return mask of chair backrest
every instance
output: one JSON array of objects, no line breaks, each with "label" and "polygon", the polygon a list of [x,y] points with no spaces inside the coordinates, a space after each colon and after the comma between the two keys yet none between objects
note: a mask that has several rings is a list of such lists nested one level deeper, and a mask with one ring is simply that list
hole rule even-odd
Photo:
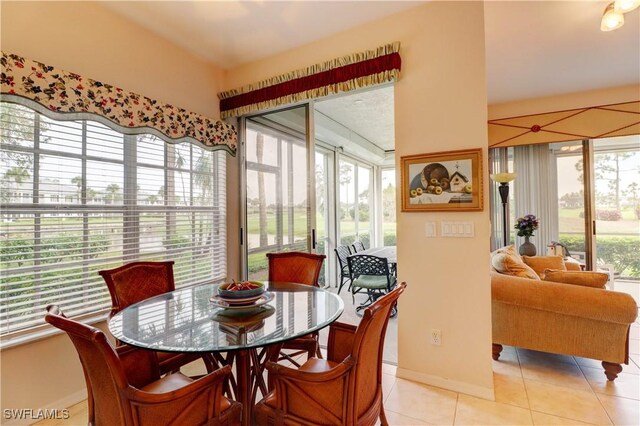
[{"label": "chair backrest", "polygon": [[97,424],[114,425],[133,424],[130,410],[125,409],[125,400],[123,392],[129,385],[117,354],[107,340],[103,332],[98,329],[66,318],[58,306],[49,305],[45,317],[45,321],[54,326],[66,332],[77,350],[85,375],[87,386],[91,391],[94,403],[94,417]]},{"label": "chair backrest", "polygon": [[356,253],[360,252],[365,250],[365,247],[362,241],[355,241],[352,246],[353,248],[353,252]]},{"label": "chair backrest", "polygon": [[351,255],[351,251],[348,245],[343,245],[335,248],[334,250],[337,256],[341,271],[347,273],[348,273],[348,263],[347,258]]},{"label": "chair backrest", "polygon": [[318,286],[318,281],[323,262],[326,256],[303,252],[283,252],[281,253],[267,253],[269,268],[269,273],[268,277],[269,281],[273,281],[290,282]]},{"label": "chair backrest", "polygon": [[377,395],[382,392],[382,362],[384,343],[387,326],[392,311],[399,297],[404,291],[407,283],[403,282],[392,291],[377,300],[364,310],[362,319],[356,330],[351,356],[356,361],[354,374],[351,374],[349,396],[354,395],[353,414],[356,420],[369,409],[375,400]]},{"label": "chair backrest", "polygon": [[353,255],[348,258],[349,269],[352,280],[362,275],[385,276],[389,277],[389,266],[386,258],[369,255]]},{"label": "chair backrest", "polygon": [[154,296],[175,290],[175,285],[173,273],[173,261],[167,261],[165,262],[133,262],[114,269],[104,270],[98,272],[104,279],[108,287],[112,302],[112,306],[110,314],[111,316],[128,306]]}]

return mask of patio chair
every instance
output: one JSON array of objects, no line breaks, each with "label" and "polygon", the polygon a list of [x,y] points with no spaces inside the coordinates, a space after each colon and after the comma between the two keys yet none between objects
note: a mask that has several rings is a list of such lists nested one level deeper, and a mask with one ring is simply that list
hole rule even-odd
[{"label": "patio chair", "polygon": [[365,250],[365,247],[362,241],[355,241],[352,246],[353,250],[352,251],[354,254]]},{"label": "patio chair", "polygon": [[[303,252],[283,252],[281,253],[267,253],[269,268],[269,272],[268,277],[269,281],[289,282],[309,285],[319,287],[318,281],[323,262],[327,256]],[[278,360],[287,360],[297,366],[301,365],[292,358],[307,352],[308,359],[315,355],[320,358],[322,357],[318,341],[319,337],[318,331],[308,335],[284,342],[281,349],[289,349],[297,351],[289,354],[281,351]]]},{"label": "patio chair", "polygon": [[406,283],[402,283],[394,290],[365,309],[362,320],[357,327],[337,322],[330,326],[328,343],[327,360],[311,358],[297,370],[271,362],[266,362],[266,368],[273,383],[273,388],[256,406],[254,410],[256,425],[374,425],[379,417],[381,425],[388,425],[384,411],[382,389],[382,360],[385,335],[390,315],[396,304],[397,300],[406,287]]},{"label": "patio chair", "polygon": [[242,405],[226,398],[222,394],[224,382],[231,372],[231,367],[227,366],[195,380],[178,373],[170,374],[161,378],[161,372],[154,352],[125,345],[113,349],[102,330],[68,319],[56,305],[49,305],[44,320],[67,333],[77,350],[83,369],[88,390],[95,404],[89,404],[88,425],[154,425],[177,425],[192,424],[239,425]]},{"label": "patio chair", "polygon": [[[338,294],[340,294],[342,287],[347,283],[351,284],[351,277],[350,273],[347,258],[352,253],[348,245],[338,246],[338,247],[334,249],[337,257],[340,269],[340,282],[338,286]],[[350,290],[351,286],[349,285],[348,289]]]},{"label": "patio chair", "polygon": [[[386,258],[379,257],[368,255],[354,255],[347,258],[351,277],[351,288],[353,303],[355,303],[355,294],[361,290],[365,290],[368,296],[367,300],[361,304],[356,308],[356,312],[366,308],[377,299],[389,292],[393,289],[396,283],[396,277],[390,273],[389,265]],[[392,316],[396,314],[395,307]]]}]

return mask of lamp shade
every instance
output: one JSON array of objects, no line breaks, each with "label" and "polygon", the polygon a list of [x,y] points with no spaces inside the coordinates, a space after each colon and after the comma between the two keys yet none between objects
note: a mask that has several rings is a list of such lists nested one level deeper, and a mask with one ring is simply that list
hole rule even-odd
[{"label": "lamp shade", "polygon": [[611,31],[621,27],[624,23],[624,16],[622,12],[616,11],[614,7],[614,3],[610,3],[607,7],[602,17],[601,24],[601,31]]},{"label": "lamp shade", "polygon": [[640,5],[640,0],[615,0],[614,3],[614,9],[616,12],[623,13],[627,13],[639,7]]},{"label": "lamp shade", "polygon": [[490,178],[494,181],[500,183],[507,183],[514,180],[515,179],[517,175],[514,173],[503,172],[503,173],[490,174]]}]

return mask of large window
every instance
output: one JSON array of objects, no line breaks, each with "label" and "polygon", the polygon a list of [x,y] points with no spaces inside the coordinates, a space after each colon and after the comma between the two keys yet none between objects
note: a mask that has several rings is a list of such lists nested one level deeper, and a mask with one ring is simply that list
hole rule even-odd
[{"label": "large window", "polygon": [[112,268],[136,260],[175,260],[174,272],[177,287],[223,279],[226,272],[225,154],[209,152],[191,144],[167,144],[152,135],[125,136],[93,121],[54,121],[21,106],[0,103],[1,148],[0,153],[0,255],[2,260],[0,299],[0,330],[2,335],[27,332],[41,324],[45,305],[52,303],[59,304],[68,316],[94,315],[110,306],[108,291],[97,271]]},{"label": "large window", "polygon": [[343,156],[339,161],[338,167],[339,191],[338,195],[339,209],[339,238],[340,244],[352,244],[355,240],[362,241],[367,248],[372,246],[373,224],[373,217],[374,213],[373,204],[373,167],[350,159]]}]

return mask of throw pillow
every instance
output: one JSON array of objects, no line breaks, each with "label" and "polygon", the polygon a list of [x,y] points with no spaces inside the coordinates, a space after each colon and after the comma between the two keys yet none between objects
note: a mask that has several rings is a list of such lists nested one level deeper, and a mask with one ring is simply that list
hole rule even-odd
[{"label": "throw pillow", "polygon": [[543,280],[545,276],[544,274],[546,269],[561,270],[566,270],[565,262],[561,256],[523,256],[522,258],[525,264],[532,268],[538,275]]},{"label": "throw pillow", "polygon": [[492,266],[500,273],[524,278],[528,278],[536,280],[540,280],[539,276],[517,256],[504,252],[495,254],[492,258]]},{"label": "throw pillow", "polygon": [[547,269],[544,274],[545,276],[544,280],[547,281],[592,287],[597,288],[603,288],[608,280],[608,274],[599,272],[585,271],[568,271]]}]

